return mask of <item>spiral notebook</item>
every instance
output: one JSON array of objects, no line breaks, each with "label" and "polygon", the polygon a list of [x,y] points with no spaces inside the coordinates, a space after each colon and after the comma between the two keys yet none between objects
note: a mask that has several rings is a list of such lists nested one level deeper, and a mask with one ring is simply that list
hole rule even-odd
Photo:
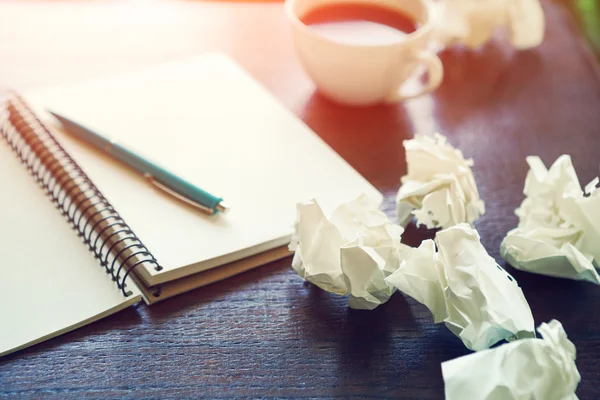
[{"label": "spiral notebook", "polygon": [[[148,304],[231,276],[290,254],[287,247],[293,229],[296,202],[317,197],[327,213],[340,203],[364,193],[379,199],[382,195],[231,59],[220,54],[208,54],[96,80],[40,90],[11,98],[0,115],[0,239],[2,243],[0,291],[0,355],[7,354],[112,314],[143,299]],[[231,205],[231,212],[215,220],[153,189],[137,173],[61,131],[46,109],[55,111],[98,131],[111,134],[198,184],[213,189]]]}]

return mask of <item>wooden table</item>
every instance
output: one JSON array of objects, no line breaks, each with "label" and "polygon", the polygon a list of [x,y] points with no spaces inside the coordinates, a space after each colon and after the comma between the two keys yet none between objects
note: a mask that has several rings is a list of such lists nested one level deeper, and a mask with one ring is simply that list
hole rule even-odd
[{"label": "wooden table", "polygon": [[[517,53],[498,41],[478,51],[452,50],[441,54],[447,74],[442,86],[432,95],[395,106],[351,109],[330,103],[318,95],[296,61],[281,4],[207,3],[198,2],[0,2],[0,86],[22,89],[76,80],[183,57],[207,50],[223,51],[231,55],[387,196],[383,209],[394,218],[394,197],[406,168],[402,141],[418,133],[441,132],[476,162],[474,172],[488,212],[476,223],[486,249],[503,265],[498,249],[503,236],[518,223],[513,211],[521,203],[527,155],[538,154],[548,165],[563,153],[571,154],[582,183],[587,183],[600,172],[600,68],[569,12],[559,3],[544,2],[548,25],[545,43],[536,50]],[[398,293],[386,304],[373,311],[353,311],[346,308],[346,300],[301,282],[287,259],[153,306],[132,308],[71,333],[0,359],[0,396],[31,397],[203,397],[216,398],[249,397],[386,397],[424,399],[443,398],[440,363],[469,352],[443,325],[435,325],[425,307]],[[524,290],[538,325],[553,318],[560,320],[579,351],[577,362],[582,378],[578,393],[581,399],[600,399],[600,316],[600,289],[595,285],[522,273],[509,268]],[[413,246],[434,233],[411,225],[404,237]]]}]

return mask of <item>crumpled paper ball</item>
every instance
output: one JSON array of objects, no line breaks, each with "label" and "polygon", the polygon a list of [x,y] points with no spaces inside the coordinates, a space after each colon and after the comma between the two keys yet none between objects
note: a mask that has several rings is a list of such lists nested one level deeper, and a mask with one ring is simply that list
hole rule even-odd
[{"label": "crumpled paper ball", "polygon": [[581,378],[575,363],[576,355],[576,348],[568,338],[561,323],[555,319],[547,323],[543,323],[537,328],[542,338],[523,339],[491,349],[471,354],[442,363],[442,372],[445,385],[445,400],[483,399],[492,400],[528,399],[533,400],[577,400],[575,392]]},{"label": "crumpled paper ball", "polygon": [[442,0],[437,2],[434,12],[434,28],[433,33],[434,41],[443,46],[450,46],[461,44],[473,49],[481,46],[490,40],[495,30],[499,28],[505,28],[508,32],[509,40],[512,46],[518,49],[528,49],[540,45],[544,38],[545,26],[544,12],[539,0]]},{"label": "crumpled paper ball", "polygon": [[418,135],[413,139],[404,141],[408,169],[408,173],[401,178],[402,185],[397,193],[396,200],[399,225],[405,226],[415,216],[418,224],[423,224],[430,228],[447,228],[460,223],[473,224],[485,211],[484,202],[480,199],[479,194],[471,168],[474,164],[472,159],[465,159],[461,151],[451,146],[441,134],[437,133],[433,135]]},{"label": "crumpled paper ball", "polygon": [[398,269],[386,278],[387,282],[426,306],[432,312],[435,323],[443,322],[457,336],[461,339],[467,348],[477,351],[486,349],[502,340],[511,340],[534,336],[534,322],[530,307],[515,279],[503,269],[490,257],[481,243],[478,233],[467,224],[460,224],[436,233],[435,242],[426,239],[419,247],[403,251],[403,261]]},{"label": "crumpled paper ball", "polygon": [[510,231],[501,243],[500,254],[513,267],[524,271],[556,277],[587,281],[600,284],[600,277],[596,269],[600,262],[600,191],[596,187],[598,182],[597,178],[582,190],[570,156],[562,154],[548,170],[539,157],[533,156],[526,158],[530,168],[525,183],[524,193],[526,197],[516,211],[519,221],[518,227]]},{"label": "crumpled paper ball", "polygon": [[396,289],[385,281],[386,277],[400,266],[399,249],[406,247],[400,243],[403,228],[392,223],[384,213],[378,210],[379,204],[364,196],[339,206],[328,219],[315,199],[297,205],[297,217],[294,234],[288,249],[295,252],[292,264],[293,269],[303,278],[324,290],[349,297],[348,307],[358,309],[372,309],[387,301]]}]

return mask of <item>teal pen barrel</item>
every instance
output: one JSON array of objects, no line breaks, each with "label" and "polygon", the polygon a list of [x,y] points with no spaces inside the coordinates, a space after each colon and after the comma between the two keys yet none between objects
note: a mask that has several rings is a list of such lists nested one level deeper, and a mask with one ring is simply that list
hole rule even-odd
[{"label": "teal pen barrel", "polygon": [[108,153],[128,164],[135,169],[149,174],[159,182],[192,201],[203,205],[209,207],[214,210],[223,199],[214,196],[176,175],[153,163],[135,154],[117,143],[112,143],[112,146],[108,149]]},{"label": "teal pen barrel", "polygon": [[213,214],[217,212],[219,204],[222,202],[222,198],[218,198],[154,163],[136,154],[118,143],[112,141],[103,135],[93,131],[69,119],[55,113],[51,112],[58,121],[72,134],[78,138],[102,150],[128,165],[143,174],[148,174],[157,182],[190,201],[208,208],[212,209]]}]

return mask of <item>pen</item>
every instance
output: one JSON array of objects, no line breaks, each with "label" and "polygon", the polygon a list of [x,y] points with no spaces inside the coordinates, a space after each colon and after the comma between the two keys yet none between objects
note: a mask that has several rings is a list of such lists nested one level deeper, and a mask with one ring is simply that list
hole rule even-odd
[{"label": "pen", "polygon": [[148,182],[172,196],[205,212],[212,215],[220,212],[224,212],[228,209],[222,198],[216,197],[189,182],[146,159],[112,139],[108,138],[56,113],[49,111],[61,124],[67,132],[125,163],[142,174]]}]

